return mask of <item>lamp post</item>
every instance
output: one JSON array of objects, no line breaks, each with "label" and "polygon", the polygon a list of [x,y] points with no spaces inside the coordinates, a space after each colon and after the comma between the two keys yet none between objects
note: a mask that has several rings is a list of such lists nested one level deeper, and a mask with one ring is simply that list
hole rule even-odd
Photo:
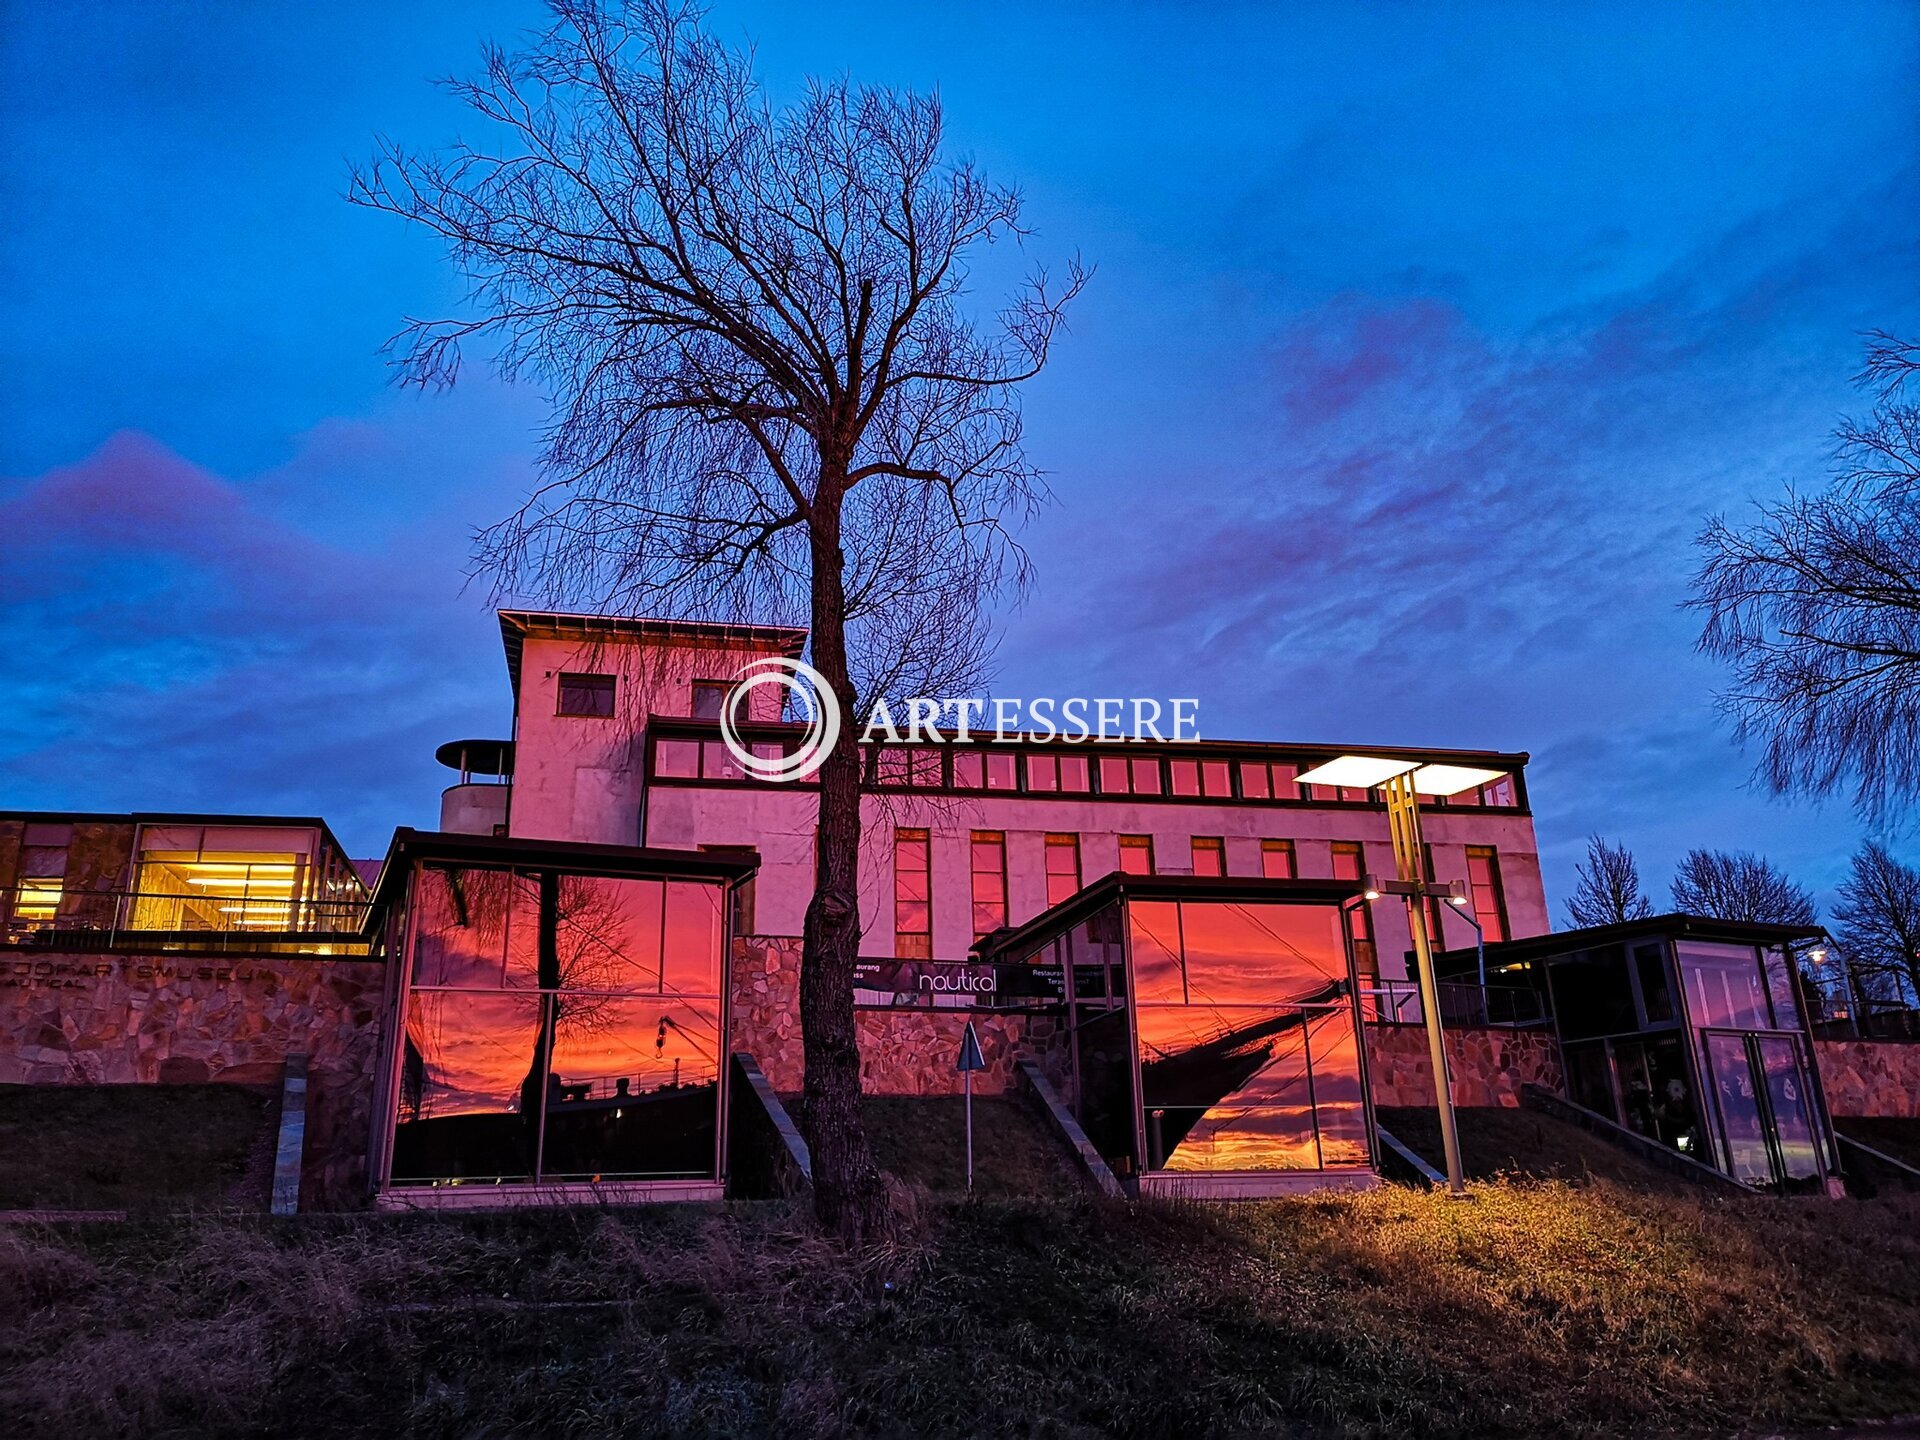
[{"label": "lamp post", "polygon": [[1426,882],[1418,796],[1449,796],[1485,784],[1505,772],[1474,767],[1425,763],[1396,757],[1343,755],[1297,776],[1298,783],[1379,789],[1385,797],[1398,880],[1382,884],[1368,883],[1369,899],[1381,892],[1400,894],[1405,900],[1421,998],[1450,1195],[1465,1196],[1464,1176],[1449,1078],[1433,960],[1424,902],[1430,893],[1441,893]]}]

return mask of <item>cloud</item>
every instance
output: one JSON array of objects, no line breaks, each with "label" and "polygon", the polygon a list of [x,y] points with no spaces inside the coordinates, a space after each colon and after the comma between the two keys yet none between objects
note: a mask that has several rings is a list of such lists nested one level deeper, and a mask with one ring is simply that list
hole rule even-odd
[{"label": "cloud", "polygon": [[[1198,694],[1206,733],[1263,738],[1529,749],[1542,845],[1558,890],[1584,835],[1600,828],[1648,846],[1647,873],[1692,844],[1763,845],[1826,884],[1853,842],[1851,819],[1838,809],[1779,805],[1742,789],[1747,767],[1716,720],[1711,695],[1725,677],[1691,651],[1696,625],[1680,608],[1693,562],[1690,542],[1706,514],[1822,473],[1833,417],[1851,402],[1859,329],[1916,316],[1920,292],[1898,263],[1920,200],[1920,178],[1910,169],[1815,222],[1770,211],[1747,217],[1641,287],[1564,309],[1517,338],[1492,334],[1451,299],[1341,294],[1294,319],[1270,339],[1258,381],[1178,430],[1179,444],[1135,458],[1136,471],[1108,477],[1101,507],[1049,528],[1037,549],[1042,591],[1010,628],[1005,658],[1010,691],[1066,669],[1128,688],[1099,693]],[[1207,432],[1265,438],[1242,455],[1205,445]],[[1066,529],[1084,562],[1075,570],[1049,564]]]},{"label": "cloud", "polygon": [[325,537],[283,516],[290,497],[342,492],[356,454],[403,467],[410,426],[374,426],[343,450],[338,427],[301,447],[289,471],[241,479],[211,473],[142,433],[118,433],[85,459],[0,487],[0,591],[0,639],[17,658],[12,705],[0,725],[0,783],[11,806],[102,810],[159,809],[324,814],[357,852],[379,853],[394,823],[431,824],[440,783],[430,751],[455,734],[499,733],[509,720],[496,630],[478,598],[460,595],[465,534],[460,524],[397,526]]}]

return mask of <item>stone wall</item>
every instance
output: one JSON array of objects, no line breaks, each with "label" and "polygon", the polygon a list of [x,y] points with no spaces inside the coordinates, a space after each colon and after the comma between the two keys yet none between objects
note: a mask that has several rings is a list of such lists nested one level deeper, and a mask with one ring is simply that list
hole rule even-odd
[{"label": "stone wall", "polygon": [[[958,1093],[965,1083],[954,1067],[966,1022],[973,1019],[987,1068],[974,1076],[975,1093],[994,1094],[1010,1091],[1016,1084],[1015,1061],[1020,1054],[1047,1051],[1061,1034],[1060,1022],[1049,1016],[949,1010],[857,1010],[856,1025],[862,1064],[862,1086],[868,1093],[928,1095]],[[803,1089],[804,1058],[799,1017],[798,985],[801,943],[796,937],[751,936],[734,942],[731,1048],[752,1054],[776,1091],[791,1095]]]},{"label": "stone wall", "polygon": [[[1519,1107],[1521,1085],[1531,1082],[1555,1093],[1565,1093],[1558,1044],[1549,1028],[1517,1029],[1502,1027],[1451,1027],[1444,1032],[1454,1101],[1461,1106]],[[1374,1104],[1386,1106],[1432,1106],[1435,1097],[1425,1029],[1421,1026],[1369,1024],[1365,1027]]]},{"label": "stone wall", "polygon": [[338,1208],[362,1203],[376,1055],[376,1022],[384,966],[372,961],[293,955],[237,955],[60,953],[28,948],[0,949],[0,1083],[44,1084],[225,1083],[278,1084],[286,1055],[303,1052],[309,1056],[307,1135],[302,1190],[302,1208]]},{"label": "stone wall", "polygon": [[1873,1116],[1920,1118],[1920,1042],[1857,1040],[1815,1040],[1813,1047],[1830,1113],[1835,1116]]}]

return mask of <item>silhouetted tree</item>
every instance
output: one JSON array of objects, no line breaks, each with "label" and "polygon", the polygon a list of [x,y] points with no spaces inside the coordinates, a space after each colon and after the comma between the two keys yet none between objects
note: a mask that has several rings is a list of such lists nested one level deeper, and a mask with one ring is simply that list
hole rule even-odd
[{"label": "silhouetted tree", "polygon": [[1763,858],[1746,852],[1712,851],[1696,848],[1684,855],[1670,889],[1675,910],[1689,914],[1743,922],[1811,925],[1818,922],[1812,895]]},{"label": "silhouetted tree", "polygon": [[1574,927],[1596,926],[1643,918],[1652,914],[1652,907],[1641,891],[1637,864],[1631,852],[1623,845],[1609,845],[1601,836],[1590,836],[1586,860],[1575,868],[1579,880],[1567,903],[1567,916]]},{"label": "silhouetted tree", "polygon": [[1703,555],[1688,605],[1706,615],[1699,648],[1733,666],[1738,684],[1720,698],[1740,740],[1760,743],[1759,776],[1776,791],[1824,796],[1850,783],[1857,806],[1872,814],[1920,797],[1920,410],[1907,397],[1906,386],[1920,371],[1920,345],[1875,333],[1859,381],[1878,390],[1870,416],[1838,427],[1834,484],[1818,496],[1796,494],[1758,506],[1758,520],[1741,528],[1714,516],[1696,541]]},{"label": "silhouetted tree", "polygon": [[449,87],[478,113],[477,137],[431,156],[389,144],[351,183],[352,200],[418,222],[442,238],[470,285],[471,318],[410,324],[397,342],[406,379],[451,383],[466,338],[490,339],[501,372],[540,380],[555,396],[541,486],[519,511],[481,536],[476,559],[498,590],[606,611],[721,619],[806,620],[812,660],[850,720],[821,772],[815,891],[805,916],[800,992],[808,1128],[820,1218],[851,1240],[872,1232],[885,1216],[884,1193],[861,1123],[852,991],[858,937],[859,716],[877,693],[977,694],[989,650],[988,607],[1024,577],[1024,558],[1008,533],[1037,503],[1041,486],[1023,454],[1017,385],[1040,371],[1067,304],[1086,278],[1076,262],[1057,286],[1038,272],[987,325],[962,311],[969,261],[983,245],[1021,235],[1019,194],[990,184],[970,161],[946,159],[939,98],[821,81],[778,110],[758,90],[749,58],[704,31],[698,11],[664,0],[615,9],[592,0],[555,0],[555,24],[522,55],[488,48],[482,77]]},{"label": "silhouetted tree", "polygon": [[1852,858],[1849,876],[1838,888],[1839,901],[1834,908],[1835,941],[1850,972],[1857,996],[1885,1001],[1920,1001],[1920,870],[1896,860],[1880,843],[1868,840]]}]

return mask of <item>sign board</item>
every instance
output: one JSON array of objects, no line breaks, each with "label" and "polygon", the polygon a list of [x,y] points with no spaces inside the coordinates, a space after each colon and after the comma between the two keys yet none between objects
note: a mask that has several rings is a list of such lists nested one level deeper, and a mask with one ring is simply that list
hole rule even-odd
[{"label": "sign board", "polygon": [[1050,1009],[1062,999],[1060,971],[1025,965],[1007,965],[973,961],[968,962],[890,959],[857,961],[853,997],[857,1009],[945,1009],[969,1011]]},{"label": "sign board", "polygon": [[970,1020],[966,1023],[956,1064],[956,1071],[964,1073],[969,1073],[986,1069],[986,1064],[973,1022]]}]

